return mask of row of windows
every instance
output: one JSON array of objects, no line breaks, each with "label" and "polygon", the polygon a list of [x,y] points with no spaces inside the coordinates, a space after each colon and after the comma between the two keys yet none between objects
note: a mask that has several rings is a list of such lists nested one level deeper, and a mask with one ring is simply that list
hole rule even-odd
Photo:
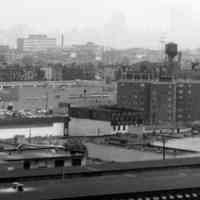
[{"label": "row of windows", "polygon": [[187,92],[189,94],[191,94],[191,90],[186,90],[188,91],[180,90],[181,89],[177,90],[178,95],[179,94],[184,94],[182,93]]},{"label": "row of windows", "polygon": [[191,87],[191,84],[178,84],[177,88],[178,87],[182,87],[180,88],[184,87],[188,87],[186,86]]},{"label": "row of windows", "polygon": [[186,118],[190,119],[191,117],[191,115],[190,114],[186,115],[181,114],[177,114],[177,118],[180,119]]},{"label": "row of windows", "polygon": [[119,125],[117,126],[113,126],[113,130],[116,131],[121,131],[121,130],[125,131],[126,129],[126,125],[121,125],[123,126]]}]

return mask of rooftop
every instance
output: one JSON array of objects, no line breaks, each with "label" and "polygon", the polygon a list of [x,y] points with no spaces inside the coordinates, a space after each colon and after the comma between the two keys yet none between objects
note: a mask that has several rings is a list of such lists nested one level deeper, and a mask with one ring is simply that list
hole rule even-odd
[{"label": "rooftop", "polygon": [[56,153],[40,151],[38,152],[30,152],[16,153],[9,155],[6,156],[2,159],[5,161],[14,161],[29,160],[38,159],[36,160],[42,159],[46,159],[63,158],[69,158],[72,156],[68,153]]},{"label": "rooftop", "polygon": [[56,178],[57,179],[61,176],[61,172],[65,174],[65,177],[74,178],[87,177],[91,177],[108,176],[108,177],[116,175],[122,176],[128,176],[139,179],[143,177],[150,177],[171,176],[184,174],[188,176],[194,174],[199,176],[200,172],[200,157],[196,157],[192,158],[185,158],[173,159],[154,161],[147,161],[119,163],[108,163],[104,164],[88,165],[80,167],[66,167],[61,169],[59,168],[30,169],[32,170],[16,169],[11,171],[6,168],[6,164],[3,169],[3,164],[0,170],[0,185],[5,182],[10,182],[18,180],[24,181],[37,180],[47,179],[51,180]]},{"label": "rooftop", "polygon": [[151,193],[159,191],[163,191],[174,193],[174,191],[184,189],[184,190],[193,189],[200,189],[200,179],[199,175],[190,173],[192,174],[181,175],[181,174],[170,175],[166,174],[161,176],[147,176],[136,178],[132,175],[121,175],[96,177],[88,178],[70,179],[66,180],[49,182],[45,181],[24,183],[24,192],[18,192],[14,190],[10,187],[6,188],[0,188],[0,198],[5,200],[12,199],[28,200],[37,199],[69,199],[80,198],[84,199],[100,197],[107,197],[111,196],[136,194],[145,193]]}]

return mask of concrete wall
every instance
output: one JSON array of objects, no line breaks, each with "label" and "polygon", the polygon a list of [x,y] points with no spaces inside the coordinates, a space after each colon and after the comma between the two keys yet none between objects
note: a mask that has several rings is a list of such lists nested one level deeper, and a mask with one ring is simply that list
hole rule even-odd
[{"label": "concrete wall", "polygon": [[102,121],[86,119],[71,118],[71,120],[69,124],[69,135],[76,136],[91,136],[104,135],[108,135],[112,134],[112,127],[108,121]]}]

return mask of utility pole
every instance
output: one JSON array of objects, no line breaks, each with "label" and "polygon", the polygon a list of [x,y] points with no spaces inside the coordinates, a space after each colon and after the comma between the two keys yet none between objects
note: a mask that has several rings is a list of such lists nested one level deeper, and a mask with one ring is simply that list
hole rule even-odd
[{"label": "utility pole", "polygon": [[[165,146],[166,144],[166,140],[165,136],[162,136],[162,146],[163,160],[167,159],[165,158],[166,156],[166,150]],[[162,131],[159,132],[162,133]]]},{"label": "utility pole", "polygon": [[62,179],[64,182],[65,178],[65,169],[63,164],[62,169]]},{"label": "utility pole", "polygon": [[45,106],[45,110],[48,111],[48,88],[45,89],[47,89],[46,94],[46,98],[45,101],[46,99]]},{"label": "utility pole", "polygon": [[45,111],[48,111],[48,103],[49,99],[48,88],[48,83],[49,82],[45,83],[45,94],[44,98],[45,104]]},{"label": "utility pole", "polygon": [[29,129],[29,143],[31,143],[31,126]]}]

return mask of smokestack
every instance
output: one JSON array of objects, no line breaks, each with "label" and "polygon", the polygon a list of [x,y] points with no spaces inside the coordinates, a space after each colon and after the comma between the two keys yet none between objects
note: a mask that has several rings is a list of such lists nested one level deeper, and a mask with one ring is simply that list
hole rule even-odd
[{"label": "smokestack", "polygon": [[61,49],[64,49],[64,34],[62,32],[61,37]]}]

